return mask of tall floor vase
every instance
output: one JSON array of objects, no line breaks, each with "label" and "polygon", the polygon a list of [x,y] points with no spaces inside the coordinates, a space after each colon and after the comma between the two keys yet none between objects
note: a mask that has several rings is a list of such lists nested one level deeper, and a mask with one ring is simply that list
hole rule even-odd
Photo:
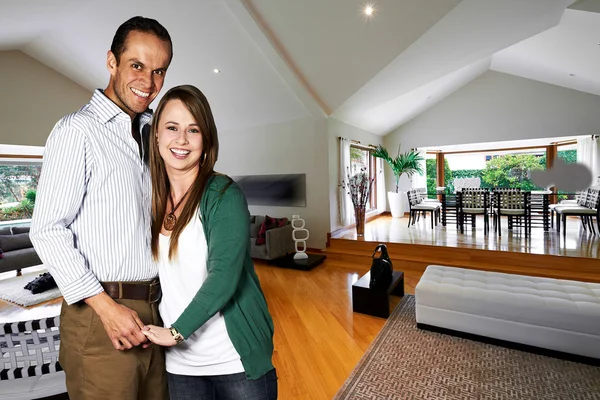
[{"label": "tall floor vase", "polygon": [[356,208],[355,209],[355,220],[357,236],[362,236],[364,235],[365,223],[365,208],[362,208],[358,207]]}]

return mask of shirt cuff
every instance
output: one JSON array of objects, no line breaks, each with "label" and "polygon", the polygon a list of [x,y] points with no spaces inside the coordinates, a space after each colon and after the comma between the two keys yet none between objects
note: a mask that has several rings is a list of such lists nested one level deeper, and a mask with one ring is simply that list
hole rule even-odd
[{"label": "shirt cuff", "polygon": [[61,289],[65,301],[70,305],[89,297],[91,297],[100,293],[104,290],[97,278],[93,273],[94,272],[88,270],[85,274],[78,279],[70,283]]}]

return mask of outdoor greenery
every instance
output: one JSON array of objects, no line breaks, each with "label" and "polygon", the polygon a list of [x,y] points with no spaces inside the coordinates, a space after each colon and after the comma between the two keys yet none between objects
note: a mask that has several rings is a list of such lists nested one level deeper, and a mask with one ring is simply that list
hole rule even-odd
[{"label": "outdoor greenery", "polygon": [[[509,187],[520,188],[523,190],[537,190],[541,189],[531,182],[530,176],[532,170],[541,170],[546,168],[546,154],[540,157],[530,154],[516,154],[496,157],[486,163],[486,169],[455,170],[451,171],[446,158],[444,168],[446,193],[454,193],[453,180],[459,178],[471,178],[480,177],[482,188]],[[429,197],[436,197],[431,193],[435,193],[437,184],[436,181],[437,175],[435,159],[426,159],[427,190],[430,194]],[[558,151],[558,157],[562,159],[567,163],[577,163],[577,150],[565,150],[563,151]]]},{"label": "outdoor greenery", "polygon": [[500,157],[496,157],[486,163],[486,168],[483,174],[482,183],[484,182],[492,187],[517,188],[528,191],[541,189],[530,180],[532,170],[542,170],[546,168],[541,165],[539,159],[535,155],[529,154],[509,154]]},{"label": "outdoor greenery", "polygon": [[31,218],[35,201],[37,184],[38,184],[41,166],[19,165],[0,165],[0,205],[5,204],[13,204],[9,207],[0,208],[0,221],[5,221]]},{"label": "outdoor greenery", "polygon": [[0,221],[7,221],[23,219],[30,219],[32,216],[35,203],[36,192],[33,189],[27,192],[25,197],[17,206],[0,209]]},{"label": "outdoor greenery", "polygon": [[378,145],[376,149],[372,153],[374,157],[382,159],[388,163],[395,177],[396,183],[396,192],[398,192],[399,178],[405,174],[409,177],[417,173],[422,175],[424,172],[420,163],[424,160],[423,156],[417,151],[411,150],[404,153],[400,153],[400,148],[399,146],[397,157],[392,159],[387,150],[382,145]]},{"label": "outdoor greenery", "polygon": [[[437,178],[436,159],[426,159],[426,175],[428,198],[435,198],[436,189],[437,185]],[[444,161],[444,174],[446,182],[452,182],[453,178],[453,171],[451,171],[449,167],[448,161],[446,158]],[[452,193],[451,191],[448,193]]]}]

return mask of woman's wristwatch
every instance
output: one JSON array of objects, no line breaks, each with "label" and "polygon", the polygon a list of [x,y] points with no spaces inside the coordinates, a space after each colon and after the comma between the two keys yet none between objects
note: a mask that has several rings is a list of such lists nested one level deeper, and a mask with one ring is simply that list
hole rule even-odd
[{"label": "woman's wristwatch", "polygon": [[168,328],[177,344],[179,344],[184,341],[184,338],[181,333],[179,333],[174,327],[170,327]]}]

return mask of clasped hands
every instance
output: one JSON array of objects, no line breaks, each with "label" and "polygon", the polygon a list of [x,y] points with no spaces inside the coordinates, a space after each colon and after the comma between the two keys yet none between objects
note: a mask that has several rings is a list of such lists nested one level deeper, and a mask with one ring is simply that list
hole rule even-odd
[{"label": "clasped hands", "polygon": [[104,328],[112,343],[115,349],[120,350],[127,350],[140,345],[144,348],[148,347],[153,343],[163,346],[174,346],[176,342],[171,333],[167,328],[151,325],[145,325],[141,320],[136,312],[123,305],[116,302],[103,292],[95,296],[85,299],[86,303],[91,306],[98,316],[103,324]]}]

